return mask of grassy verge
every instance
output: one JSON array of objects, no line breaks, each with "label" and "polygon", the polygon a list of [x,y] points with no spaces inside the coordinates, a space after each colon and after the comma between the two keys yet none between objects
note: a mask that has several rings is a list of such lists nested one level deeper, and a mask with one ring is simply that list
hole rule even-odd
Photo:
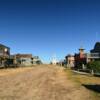
[{"label": "grassy verge", "polygon": [[100,77],[95,77],[91,75],[81,75],[73,72],[72,70],[67,69],[65,70],[67,75],[69,79],[70,80],[74,82],[75,84],[76,82],[76,86],[81,87],[82,86],[89,90],[91,93],[92,96],[93,94],[94,100],[100,100]]}]

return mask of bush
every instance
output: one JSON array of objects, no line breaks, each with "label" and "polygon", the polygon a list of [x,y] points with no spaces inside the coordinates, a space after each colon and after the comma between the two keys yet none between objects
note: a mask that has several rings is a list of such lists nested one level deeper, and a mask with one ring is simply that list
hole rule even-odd
[{"label": "bush", "polygon": [[42,64],[42,63],[39,59],[37,62],[36,60],[36,64]]},{"label": "bush", "polygon": [[97,73],[100,73],[100,61],[95,61],[88,63],[87,66],[88,69],[92,70]]}]

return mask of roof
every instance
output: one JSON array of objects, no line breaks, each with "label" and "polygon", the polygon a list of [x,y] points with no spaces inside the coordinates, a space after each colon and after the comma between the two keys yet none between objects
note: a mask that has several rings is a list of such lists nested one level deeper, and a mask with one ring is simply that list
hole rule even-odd
[{"label": "roof", "polygon": [[74,57],[74,55],[69,54],[64,58],[70,57]]},{"label": "roof", "polygon": [[100,53],[100,42],[96,42],[95,47],[94,45],[94,49],[91,50],[91,53],[95,53],[96,52]]},{"label": "roof", "polygon": [[16,54],[16,57],[23,58],[32,58],[32,54]]},{"label": "roof", "polygon": [[1,49],[2,48],[6,48],[10,49],[10,48],[2,44],[0,44]]},{"label": "roof", "polygon": [[94,45],[94,49],[100,49],[100,42],[96,42],[95,47]]}]

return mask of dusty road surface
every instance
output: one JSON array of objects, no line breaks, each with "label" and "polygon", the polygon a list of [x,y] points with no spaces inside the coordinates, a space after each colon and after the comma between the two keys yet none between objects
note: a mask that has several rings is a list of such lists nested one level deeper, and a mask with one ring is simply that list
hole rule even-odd
[{"label": "dusty road surface", "polygon": [[89,91],[87,90],[83,87],[77,87],[73,82],[68,79],[65,72],[63,68],[55,66],[45,65],[41,65],[43,66],[38,66],[30,68],[26,68],[10,69],[4,70],[0,70],[0,100],[92,100],[92,96],[91,98]]}]

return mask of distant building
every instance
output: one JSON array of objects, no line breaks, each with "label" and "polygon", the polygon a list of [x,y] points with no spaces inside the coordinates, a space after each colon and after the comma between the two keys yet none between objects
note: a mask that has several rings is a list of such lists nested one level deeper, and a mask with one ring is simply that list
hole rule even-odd
[{"label": "distant building", "polygon": [[33,58],[32,54],[18,54],[10,55],[10,48],[2,44],[0,44],[0,66],[1,68],[4,67],[2,68],[7,67],[16,67],[20,66],[18,67],[23,66],[29,66],[37,64],[42,64],[42,63],[38,56],[34,56]]},{"label": "distant building", "polygon": [[66,57],[67,67],[72,68],[75,66],[75,59],[73,55],[70,54],[65,57],[65,59]]},{"label": "distant building", "polygon": [[20,66],[31,66],[32,64],[31,60],[32,62],[31,58],[32,60],[32,54],[16,54],[14,56],[13,55],[14,63]]},{"label": "distant building", "polygon": [[99,60],[100,62],[100,42],[97,42],[94,47],[94,49],[90,50],[90,53],[84,53],[84,49],[82,48],[79,49],[80,53],[79,51],[79,54],[75,54],[75,66],[78,67],[76,66],[81,66],[85,65],[90,62],[92,61],[96,61]]},{"label": "distant building", "polygon": [[52,58],[51,64],[56,65],[57,65],[58,62],[57,61],[55,53]]},{"label": "distant building", "polygon": [[30,66],[38,64],[41,64],[42,63],[38,56],[34,56],[33,58],[32,54],[17,54],[13,55],[9,58],[13,60],[13,64],[19,66]]},{"label": "distant building", "polygon": [[67,66],[68,67],[75,67],[76,69],[79,68],[85,68],[85,65],[90,62],[92,61],[96,61],[99,60],[100,62],[100,42],[97,42],[94,47],[94,49],[90,50],[90,53],[85,53],[84,51],[85,49],[84,48],[80,48],[79,51],[79,53],[75,53],[74,57],[73,55],[68,55],[64,58],[66,58]]},{"label": "distant building", "polygon": [[85,55],[84,50],[85,49],[81,48],[79,49],[79,53],[75,53],[75,55],[72,55],[70,54],[65,57],[66,58],[67,66],[67,67],[72,68],[76,68],[83,65],[84,64],[85,66],[86,62],[86,53]]},{"label": "distant building", "polygon": [[84,50],[86,49],[80,48],[79,51],[79,53],[77,53],[74,55],[75,61],[75,68],[79,68],[85,65],[86,65],[86,53],[84,53]]},{"label": "distant building", "polygon": [[86,62],[86,53],[85,55],[84,50],[85,49],[81,48],[79,49],[79,53],[75,53],[75,55],[72,55],[70,54],[66,56],[67,67],[72,68],[78,68],[79,66],[83,66],[83,63],[85,66]]},{"label": "distant building", "polygon": [[56,65],[57,63],[57,62],[54,58],[51,63],[51,64]]},{"label": "distant building", "polygon": [[41,64],[42,64],[42,62],[39,57],[40,56],[33,56],[31,59],[31,61],[32,65]]}]

